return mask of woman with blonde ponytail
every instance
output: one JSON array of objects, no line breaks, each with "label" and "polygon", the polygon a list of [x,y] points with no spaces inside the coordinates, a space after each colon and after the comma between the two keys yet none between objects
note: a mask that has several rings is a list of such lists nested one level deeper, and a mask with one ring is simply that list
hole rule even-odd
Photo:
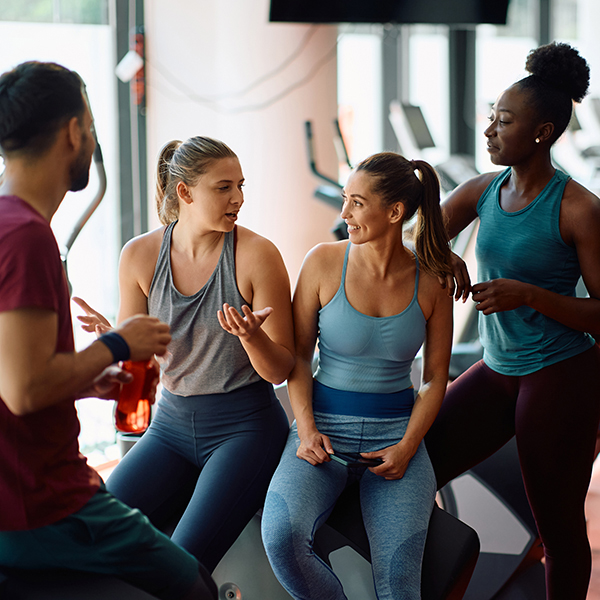
[{"label": "woman with blonde ponytail", "polygon": [[[448,244],[439,203],[439,184],[435,171],[424,161],[410,161],[390,151],[369,157],[356,167],[343,191],[344,204],[341,215],[347,225],[350,240],[317,245],[305,258],[294,295],[293,307],[297,361],[287,383],[295,418],[282,459],[269,488],[262,518],[263,541],[275,575],[294,599],[339,600],[346,598],[339,579],[312,549],[313,532],[326,520],[346,485],[360,480],[361,507],[370,543],[375,587],[379,600],[419,600],[422,555],[437,482],[422,439],[439,410],[446,387],[452,335],[452,300],[437,281],[450,273]],[[414,391],[410,376],[412,361],[424,342],[422,381],[418,392]],[[414,252],[403,244],[403,226],[417,213]],[[312,362],[317,340],[320,361],[313,377]]]},{"label": "woman with blonde ponytail", "polygon": [[[114,470],[106,486],[119,499],[144,513],[158,526],[171,522],[182,506],[185,510],[171,537],[212,571],[263,502],[269,481],[278,463],[290,426],[272,388],[286,379],[295,361],[289,280],[280,252],[270,241],[235,223],[244,202],[244,177],[237,155],[221,141],[199,136],[166,144],[158,157],[156,196],[157,210],[163,226],[130,241],[122,251],[119,269],[120,304],[118,322],[138,313],[148,313],[169,324],[172,338],[164,357],[160,357],[162,396],[150,427]],[[89,316],[83,318],[89,331],[99,325],[101,316],[85,305]]]}]

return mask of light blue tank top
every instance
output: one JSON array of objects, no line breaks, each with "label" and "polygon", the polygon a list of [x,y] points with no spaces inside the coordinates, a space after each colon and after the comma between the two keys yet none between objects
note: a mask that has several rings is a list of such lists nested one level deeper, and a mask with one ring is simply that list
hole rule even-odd
[{"label": "light blue tank top", "polygon": [[[575,288],[581,274],[576,250],[565,243],[560,234],[559,223],[560,207],[565,186],[570,177],[558,169],[543,191],[527,207],[515,212],[506,212],[501,208],[499,194],[502,187],[512,172],[509,167],[493,180],[482,195],[477,205],[477,211],[481,221],[476,246],[479,281],[504,278],[526,282],[565,296],[575,296]],[[484,362],[495,371],[507,375],[525,375],[590,349],[594,342],[590,335],[572,329],[524,305],[514,310],[479,316],[479,332],[484,351]]]},{"label": "light blue tank top", "polygon": [[170,325],[172,338],[165,356],[159,358],[162,372],[161,382],[168,391],[179,396],[187,396],[226,393],[262,379],[253,368],[239,338],[223,330],[217,319],[217,312],[226,301],[241,313],[241,306],[247,303],[238,290],[235,270],[234,231],[225,234],[222,251],[217,266],[206,284],[196,293],[190,296],[183,295],[175,287],[171,270],[170,249],[174,221],[165,230],[148,298],[148,312]]},{"label": "light blue tank top", "polygon": [[399,314],[387,317],[373,317],[359,312],[348,302],[345,292],[345,280],[349,253],[352,244],[348,243],[345,255],[340,286],[332,300],[319,311],[319,364],[314,378],[321,384],[339,390],[369,393],[394,393],[412,387],[410,374],[412,363],[425,338],[426,321],[419,305],[417,296],[419,276],[418,260],[417,265],[413,297],[408,307]]}]

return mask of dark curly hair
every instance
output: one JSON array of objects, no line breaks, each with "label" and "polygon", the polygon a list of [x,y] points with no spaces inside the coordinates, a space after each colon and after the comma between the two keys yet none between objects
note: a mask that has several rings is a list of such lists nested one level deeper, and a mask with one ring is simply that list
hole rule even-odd
[{"label": "dark curly hair", "polygon": [[570,44],[553,42],[532,50],[529,54],[526,61],[526,70],[531,74],[515,84],[522,90],[529,94],[532,106],[541,121],[553,122],[555,128],[551,141],[556,141],[566,129],[571,119],[573,102],[580,103],[588,92],[590,75],[589,67],[585,59]]}]

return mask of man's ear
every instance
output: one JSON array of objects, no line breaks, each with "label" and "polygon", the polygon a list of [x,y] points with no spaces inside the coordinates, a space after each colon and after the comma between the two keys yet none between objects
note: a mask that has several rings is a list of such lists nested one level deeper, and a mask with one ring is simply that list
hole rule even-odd
[{"label": "man's ear", "polygon": [[75,153],[79,152],[82,144],[83,137],[81,128],[81,124],[78,117],[72,117],[68,122],[66,126],[66,133],[67,141],[72,148],[74,149]]}]

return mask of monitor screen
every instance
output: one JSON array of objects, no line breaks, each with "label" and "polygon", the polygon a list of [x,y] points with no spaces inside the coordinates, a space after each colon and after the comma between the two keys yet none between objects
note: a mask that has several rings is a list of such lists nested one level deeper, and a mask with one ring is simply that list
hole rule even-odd
[{"label": "monitor screen", "polygon": [[413,135],[415,143],[420,150],[425,148],[436,147],[420,107],[403,103],[402,106],[409,126]]},{"label": "monitor screen", "polygon": [[270,9],[270,22],[331,23],[414,23],[448,24],[453,25],[486,23],[497,24],[506,24],[507,11],[509,0],[271,0]]}]

